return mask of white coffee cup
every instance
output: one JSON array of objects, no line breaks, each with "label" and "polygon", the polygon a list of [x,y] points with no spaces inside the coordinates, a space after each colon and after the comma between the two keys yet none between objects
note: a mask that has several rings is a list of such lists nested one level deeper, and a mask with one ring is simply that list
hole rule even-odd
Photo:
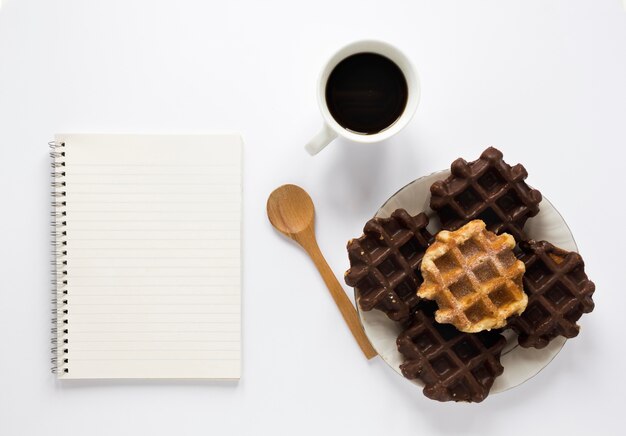
[{"label": "white coffee cup", "polygon": [[[416,111],[420,98],[420,85],[418,76],[415,69],[409,60],[400,50],[385,42],[373,40],[365,40],[352,43],[340,49],[327,61],[321,72],[318,82],[317,97],[318,103],[324,122],[322,129],[304,148],[313,156],[318,153],[332,141],[339,136],[359,143],[372,143],[381,141],[389,138],[397,133],[408,124]],[[333,117],[328,108],[326,100],[326,85],[332,71],[343,59],[358,53],[374,53],[384,56],[394,62],[400,69],[406,79],[408,91],[407,101],[404,110],[397,120],[380,132],[369,134],[356,133],[341,126]]]}]

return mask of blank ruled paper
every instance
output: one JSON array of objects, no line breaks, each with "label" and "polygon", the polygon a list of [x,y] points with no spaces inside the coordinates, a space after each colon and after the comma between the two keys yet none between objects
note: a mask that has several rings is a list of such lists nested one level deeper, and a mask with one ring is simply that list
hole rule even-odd
[{"label": "blank ruled paper", "polygon": [[67,274],[67,371],[60,378],[240,378],[241,322],[240,318],[241,260],[240,256],[242,143],[238,134],[173,136],[167,135],[57,135],[56,140],[65,143]]}]

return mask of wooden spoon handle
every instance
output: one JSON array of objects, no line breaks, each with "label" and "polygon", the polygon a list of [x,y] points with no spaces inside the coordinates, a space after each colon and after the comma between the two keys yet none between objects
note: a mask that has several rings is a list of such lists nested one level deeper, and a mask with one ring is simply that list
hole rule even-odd
[{"label": "wooden spoon handle", "polygon": [[309,240],[304,244],[300,241],[302,245],[308,253],[316,266],[351,332],[368,360],[378,355],[376,351],[372,346],[362,328],[355,309],[333,272],[327,263],[318,246],[315,240]]}]

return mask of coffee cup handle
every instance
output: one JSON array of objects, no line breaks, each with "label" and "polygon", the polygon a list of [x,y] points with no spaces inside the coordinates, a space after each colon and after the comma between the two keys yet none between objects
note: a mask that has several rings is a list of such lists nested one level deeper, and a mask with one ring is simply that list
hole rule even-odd
[{"label": "coffee cup handle", "polygon": [[325,122],[322,128],[305,146],[306,151],[312,156],[317,154],[338,136],[336,132],[329,127]]}]

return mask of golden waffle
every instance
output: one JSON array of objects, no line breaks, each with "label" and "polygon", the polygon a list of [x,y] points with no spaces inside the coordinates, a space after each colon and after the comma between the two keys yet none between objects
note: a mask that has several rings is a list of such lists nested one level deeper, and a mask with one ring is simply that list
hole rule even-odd
[{"label": "golden waffle", "polygon": [[427,250],[423,258],[421,269],[424,281],[417,293],[419,297],[437,301],[439,309],[436,313],[436,321],[440,323],[451,323],[461,331],[470,333],[504,327],[508,317],[523,312],[527,304],[527,295],[523,292],[522,277],[525,270],[524,263],[516,259],[513,250],[516,241],[510,234],[497,235],[487,230],[484,221],[474,220],[454,232],[442,231],[437,234],[434,242]]}]

